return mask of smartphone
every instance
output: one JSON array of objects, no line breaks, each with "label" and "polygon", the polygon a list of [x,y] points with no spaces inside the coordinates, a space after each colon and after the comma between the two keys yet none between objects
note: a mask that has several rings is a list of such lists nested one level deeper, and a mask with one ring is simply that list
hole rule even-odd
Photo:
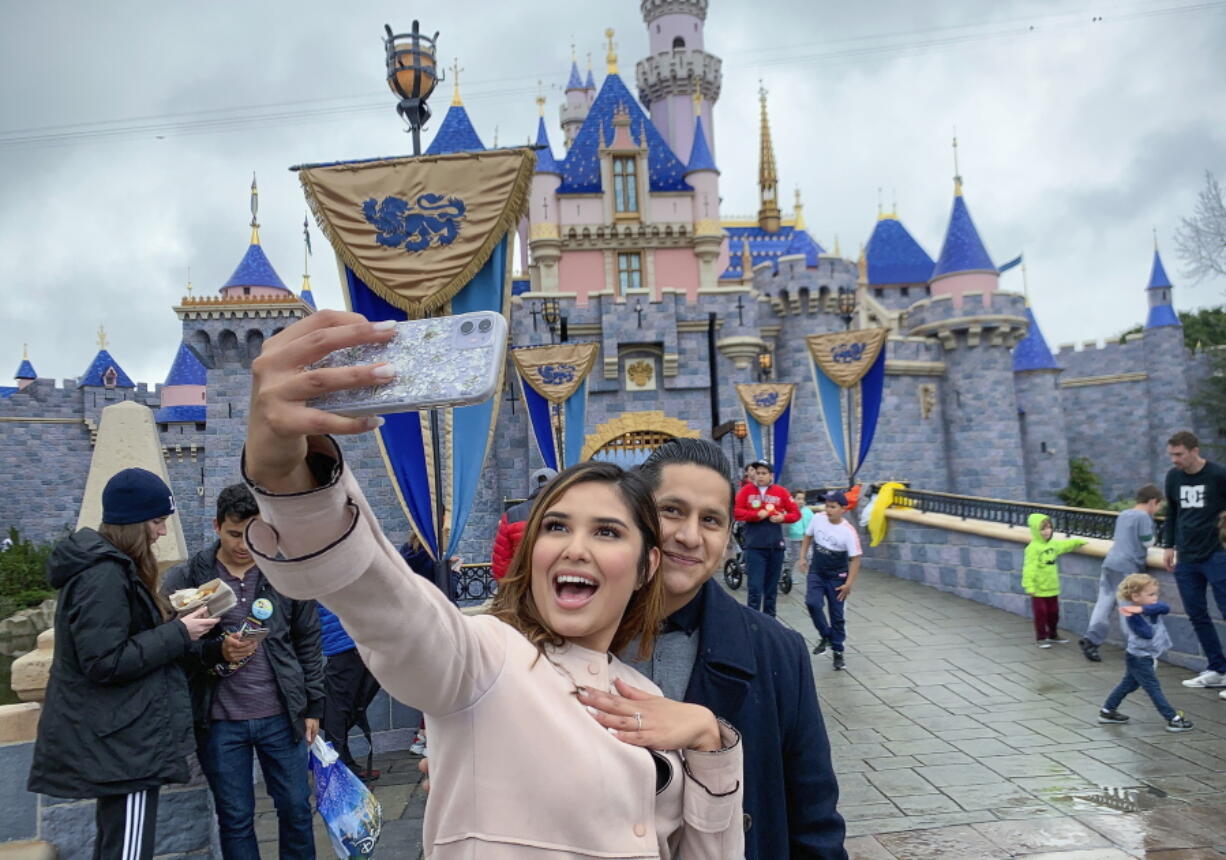
[{"label": "smartphone", "polygon": [[269,628],[252,628],[244,626],[240,631],[240,638],[244,641],[262,641],[269,633]]},{"label": "smartphone", "polygon": [[505,361],[508,328],[505,317],[491,310],[398,323],[392,340],[385,344],[362,345],[335,351],[310,368],[356,366],[387,362],[397,370],[397,377],[381,385],[328,393],[308,402],[313,407],[348,416],[357,416],[476,404],[487,400],[495,393]]}]

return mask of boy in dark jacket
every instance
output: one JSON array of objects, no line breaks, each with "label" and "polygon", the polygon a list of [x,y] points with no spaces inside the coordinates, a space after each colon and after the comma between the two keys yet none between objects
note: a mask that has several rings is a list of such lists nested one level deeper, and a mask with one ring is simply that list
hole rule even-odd
[{"label": "boy in dark jacket", "polygon": [[193,649],[189,679],[195,720],[198,757],[214,797],[223,859],[259,857],[254,825],[253,756],[258,756],[266,787],[278,811],[280,858],[315,858],[306,746],[315,738],[324,705],[323,666],[318,615],[313,601],[294,601],[278,593],[254,564],[245,540],[245,528],[258,514],[257,503],[242,483],[226,487],[218,496],[214,527],[220,540],[168,574],[163,589],[168,593],[221,578],[237,595],[237,605],[225,613],[216,629]]}]

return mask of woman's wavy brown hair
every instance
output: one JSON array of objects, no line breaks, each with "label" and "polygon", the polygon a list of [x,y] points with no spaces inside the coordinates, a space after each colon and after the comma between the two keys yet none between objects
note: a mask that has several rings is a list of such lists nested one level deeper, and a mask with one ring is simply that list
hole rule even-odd
[{"label": "woman's wavy brown hair", "polygon": [[489,612],[519,631],[541,652],[546,645],[561,646],[565,640],[548,626],[535,603],[532,593],[532,556],[545,514],[564,494],[577,485],[592,482],[614,486],[629,510],[642,541],[637,573],[641,585],[632,593],[609,649],[611,653],[619,653],[637,637],[639,641],[637,659],[645,659],[650,654],[664,614],[664,578],[651,571],[651,550],[660,548],[661,543],[658,516],[651,488],[641,476],[610,463],[588,461],[571,467],[558,474],[537,497],[525,526],[524,535],[512,559],[506,576],[500,581]]},{"label": "woman's wavy brown hair", "polygon": [[150,538],[147,522],[121,525],[102,523],[97,530],[98,534],[122,553],[130,558],[136,565],[138,576],[150,593],[164,620],[170,618],[170,606],[160,592],[160,572],[153,550],[153,542]]}]

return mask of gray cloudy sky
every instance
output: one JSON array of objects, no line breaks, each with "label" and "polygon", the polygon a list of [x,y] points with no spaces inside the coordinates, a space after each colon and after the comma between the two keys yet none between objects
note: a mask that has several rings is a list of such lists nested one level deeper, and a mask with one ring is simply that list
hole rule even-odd
[{"label": "gray cloudy sky", "polygon": [[[64,378],[82,374],[95,350],[96,327],[106,325],[113,354],[135,380],[162,381],[180,338],[171,307],[183,293],[189,265],[197,293],[212,293],[226,280],[246,248],[250,173],[259,172],[264,247],[286,283],[297,288],[301,278],[303,197],[289,164],[402,153],[409,149],[383,78],[382,24],[406,31],[417,13],[426,31],[440,30],[440,56],[460,56],[465,103],[485,143],[520,143],[534,132],[536,80],[545,80],[554,149],[561,155],[556,118],[574,36],[582,65],[589,50],[603,78],[603,28],[616,27],[622,74],[629,84],[648,39],[634,0],[407,3],[400,2],[108,3],[48,1],[0,5],[0,255],[0,379],[17,366],[23,341],[40,375]],[[938,255],[952,196],[950,138],[956,125],[967,201],[996,263],[1026,252],[1032,301],[1050,344],[1104,338],[1143,320],[1153,227],[1157,227],[1180,309],[1221,303],[1226,282],[1189,286],[1180,276],[1170,236],[1181,216],[1190,212],[1207,168],[1226,180],[1226,3],[1185,0],[1023,0],[989,3],[974,0],[819,0],[711,0],[706,48],[724,59],[724,85],[715,120],[725,214],[756,211],[757,80],[767,83],[782,193],[801,186],[810,231],[829,247],[837,233],[844,254],[853,258],[875,223],[879,187],[929,254]],[[341,306],[335,266],[317,231],[312,278],[320,305]],[[449,102],[450,83],[437,94],[435,128]],[[1019,270],[1003,276],[1005,289],[1021,289]]]}]

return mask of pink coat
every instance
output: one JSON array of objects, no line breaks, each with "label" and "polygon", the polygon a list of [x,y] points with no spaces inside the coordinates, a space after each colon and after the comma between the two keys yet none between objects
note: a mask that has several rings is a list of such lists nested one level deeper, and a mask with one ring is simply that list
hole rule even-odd
[{"label": "pink coat", "polygon": [[[423,834],[426,856],[435,860],[607,858],[672,858],[682,852],[685,860],[729,860],[744,857],[741,805],[742,750],[737,732],[722,725],[726,749],[710,753],[663,753],[671,772],[665,789],[656,794],[656,765],[650,752],[618,741],[587,714],[573,693],[577,684],[609,691],[617,677],[659,695],[658,687],[614,657],[568,644],[541,656],[521,634],[492,616],[464,616],[428,581],[412,573],[384,534],[351,474],[343,468],[329,486],[297,496],[273,496],[252,485],[263,517],[247,534],[261,569],[280,592],[296,599],[319,599],[344,622],[366,664],[392,696],[425,712],[429,727],[432,793],[427,804]],[[312,446],[340,458],[340,452],[324,439],[312,439]]]}]

